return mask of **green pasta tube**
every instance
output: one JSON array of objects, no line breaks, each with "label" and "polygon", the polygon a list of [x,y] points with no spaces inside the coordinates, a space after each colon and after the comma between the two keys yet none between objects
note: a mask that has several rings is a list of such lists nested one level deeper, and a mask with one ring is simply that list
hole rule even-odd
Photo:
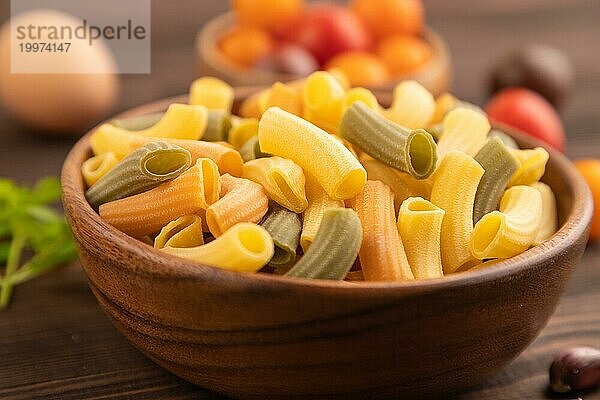
[{"label": "green pasta tube", "polygon": [[435,141],[431,135],[423,129],[409,130],[383,117],[359,101],[351,105],[344,114],[339,127],[339,133],[350,142],[359,147],[370,156],[392,167],[409,174],[418,179],[425,179],[434,171],[437,161],[437,154]]},{"label": "green pasta tube", "polygon": [[173,179],[189,168],[191,161],[191,155],[188,151],[178,146],[162,141],[148,143],[134,151],[94,184],[86,193],[86,197],[91,206],[96,209],[102,204],[137,194],[151,189],[168,180]]},{"label": "green pasta tube", "polygon": [[285,274],[286,276],[319,279],[340,280],[344,279],[357,257],[362,241],[362,229],[360,221],[357,215],[353,210],[344,208],[327,208],[324,212],[321,224],[312,244],[301,259]]},{"label": "green pasta tube", "polygon": [[436,143],[438,142],[441,137],[443,133],[443,123],[438,123],[434,125],[432,125],[425,130],[432,136]]},{"label": "green pasta tube", "polygon": [[474,204],[473,219],[474,225],[486,214],[497,209],[499,203],[510,179],[519,168],[519,162],[511,153],[500,138],[494,137],[487,141],[474,158],[483,167],[485,171],[479,183],[476,194]]},{"label": "green pasta tube", "polygon": [[211,142],[226,141],[228,136],[229,131],[232,126],[230,114],[222,110],[208,110],[208,116],[206,129],[204,134],[201,140]]},{"label": "green pasta tube", "polygon": [[497,137],[503,142],[506,147],[515,149],[519,149],[519,145],[517,143],[512,137],[505,133],[501,131],[496,129],[492,129],[489,133],[489,137]]},{"label": "green pasta tube", "polygon": [[302,225],[300,215],[293,212],[273,202],[269,207],[269,211],[265,218],[261,224],[272,237],[275,247],[275,252],[268,265],[276,268],[289,266],[296,260],[296,252],[298,247]]},{"label": "green pasta tube", "polygon": [[131,131],[139,131],[147,129],[153,126],[160,121],[163,116],[164,116],[164,112],[158,112],[139,116],[121,119],[115,119],[111,121],[111,124],[119,128],[125,129]]},{"label": "green pasta tube", "polygon": [[244,162],[250,161],[259,158],[270,157],[271,155],[262,152],[260,149],[259,139],[258,136],[254,136],[249,139],[240,147],[239,152],[241,155]]}]

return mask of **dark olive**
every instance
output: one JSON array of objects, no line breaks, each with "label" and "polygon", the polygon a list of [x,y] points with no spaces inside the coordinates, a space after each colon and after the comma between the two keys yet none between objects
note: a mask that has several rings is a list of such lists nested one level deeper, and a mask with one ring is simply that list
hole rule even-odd
[{"label": "dark olive", "polygon": [[571,91],[574,83],[574,68],[565,54],[556,48],[546,45],[531,45],[510,52],[500,59],[492,71],[491,78],[491,89],[493,93],[507,87],[524,87],[532,90],[540,94],[556,107],[562,105]]},{"label": "dark olive", "polygon": [[268,70],[291,75],[301,76],[305,76],[317,70],[319,66],[315,58],[305,49],[299,46],[292,44],[283,44],[276,47],[274,51],[260,59],[255,64],[256,68]]},{"label": "dark olive", "polygon": [[564,350],[557,354],[550,368],[549,373],[551,387],[555,392],[562,393],[573,391],[578,391],[590,389],[600,384],[600,350],[588,347],[572,347]]}]

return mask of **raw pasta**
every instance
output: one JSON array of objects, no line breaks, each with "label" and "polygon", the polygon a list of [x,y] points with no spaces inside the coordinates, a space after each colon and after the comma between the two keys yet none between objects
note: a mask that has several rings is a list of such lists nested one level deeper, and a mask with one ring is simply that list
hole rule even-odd
[{"label": "raw pasta", "polygon": [[160,232],[154,241],[154,248],[161,249],[165,247],[183,248],[199,246],[205,243],[204,242],[202,223],[202,219],[197,215],[185,215],[171,222],[162,228]]},{"label": "raw pasta", "polygon": [[275,252],[269,263],[270,266],[280,268],[290,266],[295,262],[302,224],[300,215],[293,212],[275,203],[272,203],[267,214],[261,224],[272,237],[275,247]]},{"label": "raw pasta", "polygon": [[230,85],[221,80],[211,77],[204,77],[198,79],[193,82],[190,88],[190,104],[195,105],[201,105],[210,110],[221,110],[228,114],[231,112],[234,96],[234,90]]},{"label": "raw pasta", "polygon": [[89,187],[93,185],[101,178],[105,175],[119,162],[115,154],[111,152],[107,152],[91,158],[85,161],[82,166],[82,174],[87,185]]}]

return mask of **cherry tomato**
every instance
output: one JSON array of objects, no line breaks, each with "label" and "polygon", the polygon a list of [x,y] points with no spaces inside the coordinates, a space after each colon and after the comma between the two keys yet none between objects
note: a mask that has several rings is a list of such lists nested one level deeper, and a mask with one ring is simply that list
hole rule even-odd
[{"label": "cherry tomato", "polygon": [[381,38],[392,35],[399,34],[417,35],[421,33],[423,28],[424,10],[421,0],[353,0],[351,4],[352,9],[367,25],[371,31],[376,37]]},{"label": "cherry tomato", "polygon": [[518,129],[545,142],[556,149],[564,152],[565,144],[565,132],[561,121],[555,109],[542,97],[538,94],[527,89],[521,88],[508,88],[501,91],[490,100],[486,108],[489,118],[493,121],[501,122]]},{"label": "cherry tomato", "polygon": [[593,195],[594,207],[594,213],[592,218],[592,222],[590,234],[590,240],[596,240],[600,239],[600,159],[583,159],[575,161],[575,166],[588,184]]},{"label": "cherry tomato", "polygon": [[271,30],[277,27],[279,24],[286,23],[299,17],[303,14],[304,0],[233,0],[232,5],[235,14],[240,24],[250,26]]},{"label": "cherry tomato", "polygon": [[433,52],[431,46],[425,41],[418,37],[407,35],[395,35],[383,39],[378,46],[377,53],[395,75],[400,75],[407,74],[417,69],[430,59]]},{"label": "cherry tomato", "polygon": [[371,37],[366,27],[356,15],[347,8],[341,6],[326,4],[319,4],[310,8],[304,16],[293,23],[282,26],[278,29],[278,33],[284,40],[293,42],[305,48],[313,54],[320,64],[324,65],[332,57],[340,53],[352,50],[367,50],[371,44]]},{"label": "cherry tomato", "polygon": [[390,77],[389,70],[382,60],[372,53],[359,51],[350,51],[352,52],[341,53],[330,60],[327,64],[327,69],[336,68],[344,72],[348,79],[351,86],[379,86],[384,84],[389,81]]},{"label": "cherry tomato", "polygon": [[273,42],[269,34],[263,30],[257,28],[247,27],[237,27],[228,33],[221,39],[220,48],[224,55],[235,63],[244,66],[248,66],[253,65],[256,61],[270,52],[273,46]]}]

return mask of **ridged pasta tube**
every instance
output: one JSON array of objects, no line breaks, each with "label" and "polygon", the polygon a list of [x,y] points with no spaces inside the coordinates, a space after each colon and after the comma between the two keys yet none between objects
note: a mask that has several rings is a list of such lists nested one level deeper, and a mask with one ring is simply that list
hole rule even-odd
[{"label": "ridged pasta tube", "polygon": [[211,159],[198,159],[196,164],[178,177],[155,188],[139,194],[103,204],[99,208],[99,214],[107,222],[123,232],[133,237],[140,237],[157,232],[170,222],[182,216],[190,214],[196,214],[205,209],[218,200],[219,196],[219,176],[216,164]]},{"label": "ridged pasta tube", "polygon": [[174,103],[170,105],[162,118],[157,123],[146,129],[142,130],[128,130],[120,128],[110,123],[106,123],[97,128],[95,132],[95,136],[103,137],[103,134],[110,136],[117,136],[120,134],[130,134],[147,137],[158,138],[183,139],[196,140],[201,139],[205,131],[207,125],[208,115],[207,109],[202,106],[179,104]]},{"label": "ridged pasta tube", "polygon": [[210,232],[216,237],[220,236],[228,229],[238,223],[245,222],[259,223],[268,210],[268,198],[264,191],[262,186],[247,179],[233,177],[228,174],[224,174],[220,179],[221,189],[220,194],[221,198],[209,207],[206,211],[206,219]]},{"label": "ridged pasta tube", "polygon": [[542,182],[537,182],[531,185],[531,186],[540,192],[542,200],[542,214],[540,227],[534,240],[533,245],[538,245],[547,240],[557,232],[558,228],[558,218],[556,198],[550,186]]},{"label": "ridged pasta tube", "polygon": [[303,89],[303,118],[324,130],[330,133],[336,133],[340,121],[344,110],[345,98],[345,91],[336,78],[328,72],[322,71],[317,71],[307,77]]},{"label": "ridged pasta tube", "polygon": [[450,151],[442,160],[435,174],[431,197],[431,202],[445,211],[445,215],[442,224],[441,243],[442,265],[445,274],[453,273],[464,264],[472,259],[470,244],[473,230],[473,211],[475,196],[480,180],[484,173],[483,167],[469,155],[459,151]]},{"label": "ridged pasta tube", "polygon": [[408,173],[416,178],[421,179],[428,177],[434,171],[437,161],[436,143],[429,133],[422,129],[410,131],[386,119],[360,101],[351,105],[345,112],[339,127],[340,134],[351,143],[372,157],[384,163],[401,171]]},{"label": "ridged pasta tube", "polygon": [[544,174],[549,155],[545,149],[538,147],[539,148],[522,150],[516,149],[511,149],[512,154],[516,157],[520,164],[519,168],[511,178],[508,186],[523,185],[530,185],[540,180]]},{"label": "ridged pasta tube", "polygon": [[301,233],[300,244],[305,253],[312,243],[321,224],[324,210],[328,208],[344,208],[344,202],[340,200],[332,200],[315,178],[306,174],[306,192],[308,205],[303,214],[302,231]]},{"label": "ridged pasta tube", "polygon": [[359,253],[359,257],[364,277],[368,281],[389,281],[412,280],[414,277],[397,228],[392,191],[388,186],[379,181],[368,181],[362,191],[350,202],[352,207],[359,217],[362,227],[362,242]]},{"label": "ridged pasta tube", "polygon": [[497,129],[492,129],[489,133],[489,138],[495,137],[499,138],[503,143],[506,147],[513,149],[519,149],[519,145],[517,143],[512,137],[505,133]]},{"label": "ridged pasta tube", "polygon": [[202,136],[202,140],[210,142],[216,142],[223,141],[227,140],[231,125],[232,127],[230,114],[222,110],[209,110],[208,112],[207,123],[204,135]]},{"label": "ridged pasta tube", "polygon": [[441,137],[438,141],[438,157],[442,158],[448,151],[461,151],[473,157],[481,148],[484,145],[491,127],[487,117],[481,113],[469,108],[459,107],[447,113],[443,121],[443,131]]},{"label": "ridged pasta tube", "polygon": [[346,147],[329,134],[312,124],[290,113],[274,107],[263,114],[259,124],[259,140],[261,151],[271,154],[290,159],[296,163],[305,171],[313,174],[331,198],[341,200],[352,198],[361,191],[366,181],[366,172],[358,161]]},{"label": "ridged pasta tube", "polygon": [[435,109],[434,113],[430,122],[431,126],[442,122],[446,114],[450,111],[455,108],[458,102],[457,98],[451,94],[446,92],[440,95],[435,101]]},{"label": "ridged pasta tube", "polygon": [[275,246],[275,253],[268,264],[276,268],[289,266],[295,262],[302,224],[301,219],[299,215],[273,202],[269,207],[269,211],[260,225],[264,227],[271,236]]},{"label": "ridged pasta tube", "polygon": [[378,112],[381,112],[381,108],[375,95],[369,90],[365,88],[361,87],[350,88],[346,93],[345,98],[345,107],[349,107],[356,102],[360,101],[366,105],[369,108]]},{"label": "ridged pasta tube", "polygon": [[409,264],[416,279],[426,279],[443,277],[443,270],[441,256],[441,230],[445,211],[425,199],[418,197],[412,197],[407,199],[402,203],[398,216],[397,224]]},{"label": "ridged pasta tube", "polygon": [[210,110],[221,110],[228,114],[231,112],[234,98],[234,90],[229,84],[219,79],[211,77],[204,77],[198,79],[193,82],[190,88],[190,104],[195,105],[201,105]]},{"label": "ridged pasta tube", "polygon": [[185,248],[164,247],[163,252],[200,263],[232,271],[251,273],[259,270],[268,263],[274,253],[273,242],[268,232],[260,226],[250,223],[239,223],[229,229],[221,236],[209,243],[201,246]]},{"label": "ridged pasta tube", "polygon": [[313,243],[300,260],[287,272],[284,276],[318,279],[340,280],[344,279],[354,262],[360,248],[362,239],[362,230],[360,221],[354,210],[343,208],[329,208],[324,211],[323,219]]},{"label": "ridged pasta tube", "polygon": [[239,150],[239,152],[244,162],[246,162],[257,159],[262,154],[260,151],[260,147],[259,143],[258,136],[253,136],[244,143]]},{"label": "ridged pasta tube", "polygon": [[156,113],[152,113],[139,116],[132,117],[120,119],[115,119],[109,122],[119,128],[131,131],[138,131],[150,128],[160,121],[163,117],[165,113],[163,112],[158,112]]},{"label": "ridged pasta tube", "polygon": [[429,198],[431,193],[431,182],[428,180],[418,180],[406,173],[397,170],[386,165],[375,159],[361,161],[363,166],[367,172],[368,179],[380,181],[389,186],[394,194],[395,211],[398,211],[403,201],[410,197],[418,197]]},{"label": "ridged pasta tube", "polygon": [[232,121],[232,126],[229,132],[227,141],[236,148],[241,148],[243,144],[247,142],[249,139],[258,135],[258,125],[259,121],[255,118],[237,118]]},{"label": "ridged pasta tube", "polygon": [[159,142],[151,142],[136,150],[120,162],[86,191],[86,197],[91,206],[96,209],[101,204],[116,200],[143,192],[155,187],[168,180],[174,179],[190,167],[191,161],[190,152],[180,147],[163,141]]},{"label": "ridged pasta tube", "polygon": [[434,98],[429,91],[416,81],[410,80],[399,83],[394,90],[392,104],[390,108],[384,111],[384,115],[389,119],[394,122],[410,129],[424,128],[428,126],[432,119],[436,106]]},{"label": "ridged pasta tube", "polygon": [[484,168],[485,172],[479,184],[475,199],[473,217],[473,223],[477,223],[484,215],[494,210],[496,210],[509,181],[513,175],[519,168],[519,163],[509,150],[503,143],[501,139],[495,137],[489,139],[477,154],[474,159]]},{"label": "ridged pasta tube", "polygon": [[197,215],[185,215],[171,222],[161,229],[159,234],[154,241],[154,247],[160,249],[167,247],[183,248],[201,246],[204,242],[202,224],[201,218]]},{"label": "ridged pasta tube", "polygon": [[244,165],[243,177],[259,184],[263,186],[269,198],[273,200],[282,206],[296,213],[300,213],[304,211],[308,205],[305,192],[305,176],[301,168],[291,160],[275,156],[275,157],[262,158],[246,162]]},{"label": "ridged pasta tube", "polygon": [[[201,158],[208,158],[214,161],[217,165],[221,174],[229,173],[230,175],[238,177],[242,175],[243,169],[243,161],[239,152],[227,146],[220,142],[211,142],[175,139],[168,139],[165,141],[179,146],[189,151],[193,162]],[[133,149],[138,148],[153,139],[131,136],[128,141],[128,146]]]},{"label": "ridged pasta tube", "polygon": [[101,178],[109,172],[119,161],[113,152],[108,152],[91,158],[85,161],[82,165],[82,174],[87,185],[89,188],[93,185]]},{"label": "ridged pasta tube", "polygon": [[258,98],[261,113],[264,113],[269,107],[278,107],[297,116],[302,116],[303,108],[303,95],[301,91],[291,86],[280,82],[276,82]]},{"label": "ridged pasta tube", "polygon": [[542,198],[538,189],[529,186],[519,185],[508,189],[503,196],[500,205],[500,210],[487,214],[476,224],[472,235],[471,248],[473,256],[478,259],[499,258],[503,259],[512,257],[521,253],[531,247],[535,239],[541,224],[542,210]]}]

